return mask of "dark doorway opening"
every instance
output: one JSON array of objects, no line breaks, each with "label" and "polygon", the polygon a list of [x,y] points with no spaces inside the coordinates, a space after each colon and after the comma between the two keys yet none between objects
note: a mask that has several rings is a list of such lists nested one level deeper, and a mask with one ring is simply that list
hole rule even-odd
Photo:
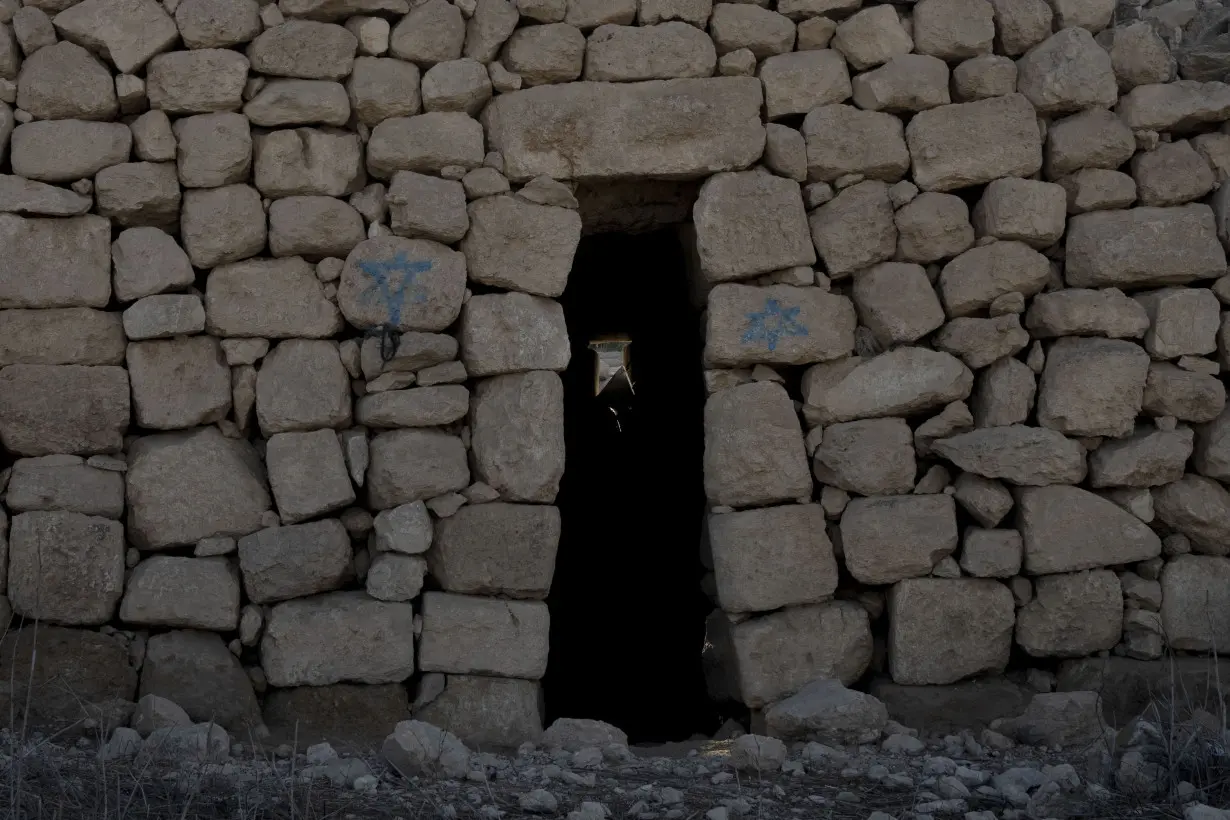
[{"label": "dark doorway opening", "polygon": [[[702,473],[704,392],[699,314],[690,304],[683,251],[674,229],[641,234],[605,234],[583,238],[562,300],[572,346],[572,360],[565,377],[566,467],[558,499],[562,515],[562,535],[549,602],[551,614],[550,659],[544,685],[546,720],[570,717],[602,719],[623,729],[632,743],[679,741],[718,729],[718,712],[707,696],[701,662],[705,617],[713,608],[701,589],[700,541],[705,504]],[[595,357],[590,342],[616,333],[628,337],[633,391],[595,393]]]}]

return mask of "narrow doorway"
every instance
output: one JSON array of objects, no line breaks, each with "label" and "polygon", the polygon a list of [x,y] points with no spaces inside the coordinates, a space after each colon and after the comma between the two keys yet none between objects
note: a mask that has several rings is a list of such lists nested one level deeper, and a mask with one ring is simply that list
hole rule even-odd
[{"label": "narrow doorway", "polygon": [[[701,663],[705,618],[712,607],[701,589],[699,551],[704,503],[702,463],[704,393],[699,316],[689,302],[682,247],[673,229],[640,234],[602,234],[582,239],[563,300],[573,357],[565,377],[566,468],[558,498],[562,516],[562,536],[549,603],[551,614],[550,661],[544,684],[546,718],[579,717],[603,720],[624,729],[632,743],[676,741],[717,730],[717,712],[707,698]],[[595,396],[595,355],[590,342],[612,338],[628,339],[630,391],[620,377]]]}]

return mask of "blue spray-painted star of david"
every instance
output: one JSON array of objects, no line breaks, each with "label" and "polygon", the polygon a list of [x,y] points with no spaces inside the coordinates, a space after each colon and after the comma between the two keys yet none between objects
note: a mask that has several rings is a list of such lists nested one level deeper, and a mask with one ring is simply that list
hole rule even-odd
[{"label": "blue spray-painted star of david", "polygon": [[769,351],[775,351],[778,343],[783,337],[808,336],[808,329],[798,321],[799,307],[783,307],[776,299],[768,298],[763,311],[747,313],[748,326],[742,337],[742,343],[747,344],[762,342],[766,344]]},{"label": "blue spray-painted star of david", "polygon": [[[379,296],[385,304],[389,324],[395,327],[400,325],[402,311],[409,292],[411,302],[416,304],[425,302],[427,297],[417,285],[417,276],[430,270],[434,263],[430,260],[409,260],[404,252],[398,251],[391,260],[364,260],[357,263],[359,269],[376,283]],[[364,296],[369,299],[377,294],[369,289]]]}]

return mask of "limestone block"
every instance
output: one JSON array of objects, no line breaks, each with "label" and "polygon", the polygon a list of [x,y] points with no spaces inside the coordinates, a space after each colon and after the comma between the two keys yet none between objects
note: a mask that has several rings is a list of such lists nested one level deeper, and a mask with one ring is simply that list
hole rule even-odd
[{"label": "limestone block", "polygon": [[739,173],[722,173],[710,178],[702,187],[693,211],[701,267],[707,280],[711,282],[727,281],[800,265],[812,265],[816,260],[816,253],[808,235],[806,216],[797,182],[763,173],[752,171]]},{"label": "limestone block", "polygon": [[1023,544],[1021,535],[1017,530],[983,529],[970,527],[965,530],[960,559],[961,568],[965,573],[977,577],[1009,578],[1018,574],[1021,568]]},{"label": "limestone block", "polygon": [[769,123],[766,127],[766,145],[763,160],[766,168],[776,174],[798,182],[805,182],[807,175],[806,141],[798,130],[776,123]]},{"label": "limestone block", "polygon": [[476,115],[492,96],[492,84],[485,66],[473,59],[468,58],[440,63],[427,70],[422,76],[421,93],[423,106],[426,111],[444,111],[463,112],[471,116]]},{"label": "limestone block", "polygon": [[142,227],[124,230],[111,246],[111,255],[114,266],[114,286],[116,299],[127,302],[169,290],[176,290],[187,287],[195,281],[195,274],[186,254],[169,234],[157,228]]},{"label": "limestone block", "polygon": [[813,467],[817,480],[824,484],[866,496],[908,493],[913,490],[916,471],[912,433],[904,419],[888,418],[839,423],[825,428],[823,441],[815,451]]},{"label": "limestone block", "polygon": [[1149,319],[1150,327],[1144,336],[1144,347],[1154,359],[1171,359],[1186,355],[1199,356],[1216,352],[1216,338],[1220,323],[1220,303],[1211,290],[1200,288],[1179,288],[1171,287],[1136,295],[1134,300],[1143,307]]},{"label": "limestone block", "polygon": [[170,49],[176,41],[178,33],[175,23],[155,0],[84,0],[55,15],[53,22],[58,33],[65,39],[100,53],[109,59],[122,74],[134,74],[156,54]]},{"label": "limestone block", "polygon": [[179,180],[186,187],[210,188],[245,182],[251,170],[252,144],[248,118],[239,113],[216,113],[186,117],[175,122],[173,128],[178,149],[177,155]]},{"label": "limestone block", "polygon": [[225,631],[235,630],[239,624],[240,596],[239,579],[233,566],[223,557],[196,558],[156,555],[144,560],[134,568],[128,581],[120,607],[119,618],[126,624]]},{"label": "limestone block", "polygon": [[777,285],[758,287],[735,284],[721,284],[709,291],[706,318],[705,362],[717,366],[742,366],[758,363],[804,364],[838,358],[849,354],[854,350],[855,312],[849,299],[826,292],[818,288]]},{"label": "limestone block", "polygon": [[1148,329],[1150,322],[1147,312],[1140,302],[1126,296],[1117,288],[1094,289],[1068,288],[1038,295],[1033,300],[1025,316],[1025,324],[1035,338],[1046,338],[1060,336],[1106,336],[1112,338],[1141,338]]},{"label": "limestone block", "polygon": [[235,732],[246,732],[261,724],[260,710],[250,681],[239,661],[227,648],[220,636],[213,633],[194,630],[177,630],[153,636],[149,639],[140,681],[139,696],[156,695],[167,698],[182,708],[192,720],[216,722]]},{"label": "limestone block", "polygon": [[913,25],[914,49],[920,54],[933,56],[945,60],[959,60],[991,53],[995,30],[993,6],[985,0],[921,0],[914,6]]},{"label": "limestone block", "polygon": [[908,53],[913,50],[913,41],[909,33],[902,25],[895,10],[890,7],[869,7],[858,12],[838,25],[832,44],[833,48],[841,52],[856,70],[863,71],[886,62],[895,56]]},{"label": "limestone block", "polygon": [[319,686],[346,681],[374,684],[401,682],[414,672],[413,611],[410,603],[376,601],[361,592],[335,592],[281,603],[273,607],[260,645],[261,663],[270,684],[277,686]]},{"label": "limestone block", "polygon": [[372,438],[370,446],[371,458],[367,481],[370,507],[381,510],[463,489],[470,484],[470,471],[467,464],[466,451],[461,439],[438,430],[406,429],[381,433]]},{"label": "limestone block", "polygon": [[848,174],[860,174],[867,178],[893,182],[902,178],[909,169],[910,156],[905,143],[903,125],[897,117],[882,112],[864,111],[849,105],[827,105],[811,110],[804,119],[802,132],[807,142],[808,180],[831,182]]},{"label": "limestone block", "polygon": [[919,54],[902,54],[894,57],[882,66],[854,77],[852,87],[854,102],[863,109],[896,113],[915,112],[950,103],[948,68],[940,58]]},{"label": "limestone block", "polygon": [[992,7],[997,36],[997,46],[1001,46],[1004,53],[1011,56],[1022,54],[1051,35],[1052,30],[1053,10],[1046,0],[989,0]]},{"label": "limestone block", "polygon": [[1124,439],[1104,441],[1089,457],[1091,487],[1151,487],[1178,481],[1183,477],[1184,467],[1193,450],[1194,433],[1189,427],[1167,431],[1151,428],[1139,428],[1130,436]]},{"label": "limestone block", "polygon": [[73,365],[56,366],[15,364],[0,369],[0,440],[6,449],[18,455],[35,456],[62,453],[86,455],[119,451],[129,423],[130,411],[128,373],[121,368],[110,366],[92,367]]},{"label": "limestone block", "polygon": [[932,451],[964,470],[988,478],[1004,479],[1013,484],[1031,486],[1079,483],[1085,476],[1084,450],[1079,443],[1051,430],[1020,425],[981,428],[935,441],[932,445]]},{"label": "limestone block", "polygon": [[979,427],[989,427],[1024,424],[1033,410],[1036,391],[1036,379],[1032,370],[1018,359],[1006,357],[992,364],[978,376],[971,404],[975,425]]},{"label": "limestone block", "polygon": [[346,203],[331,197],[310,196],[306,197],[287,197],[273,202],[269,209],[269,251],[274,257],[301,256],[311,261],[327,257],[344,257],[365,238],[364,222],[358,211]]},{"label": "limestone block", "polygon": [[1169,47],[1154,26],[1143,20],[1115,27],[1110,35],[1110,47],[1109,51],[1120,92],[1127,92],[1138,86],[1150,84],[1166,83],[1173,75],[1173,62]]},{"label": "limestone block", "polygon": [[[519,17],[517,10],[509,0],[477,0],[476,6],[466,28],[466,35],[463,53],[467,57],[483,64],[493,61],[499,53],[500,48],[511,35],[517,24]],[[585,23],[574,23],[583,27]]]},{"label": "limestone block", "polygon": [[560,533],[560,514],[556,507],[494,502],[464,506],[453,515],[438,521],[427,559],[431,573],[445,591],[470,595],[493,595],[540,600],[545,598],[550,589]]},{"label": "limestone block", "polygon": [[0,212],[14,213],[24,216],[77,216],[87,213],[94,204],[89,197],[78,195],[73,191],[11,175],[0,175]]},{"label": "limestone block", "polygon": [[180,206],[180,191],[175,168],[171,163],[125,163],[104,168],[95,176],[94,189],[98,214],[111,218],[117,224],[124,227],[143,226],[172,226],[178,221]]},{"label": "limestone block", "polygon": [[814,503],[757,509],[710,516],[708,528],[718,600],[724,611],[734,613],[776,610],[786,606],[820,603],[829,599],[836,589],[838,569],[831,544],[825,532],[823,509]]},{"label": "limestone block", "polygon": [[1230,599],[1230,561],[1223,557],[1185,555],[1176,557],[1167,562],[1162,572],[1162,622],[1167,642],[1172,649],[1192,651],[1219,651],[1230,639]]},{"label": "limestone block", "polygon": [[262,431],[267,437],[276,433],[305,431],[327,427],[338,429],[350,426],[351,410],[349,377],[338,355],[336,343],[324,340],[290,339],[280,343],[262,361],[256,384],[256,413]]},{"label": "limestone block", "polygon": [[1098,210],[1118,209],[1130,206],[1136,199],[1136,184],[1130,176],[1119,172],[1101,169],[1084,169],[1057,181],[1066,190],[1068,201],[1067,206],[1069,215]]},{"label": "limestone block", "polygon": [[400,170],[393,177],[387,196],[390,215],[390,227],[395,234],[408,237],[419,237],[447,244],[457,242],[463,238],[470,227],[470,218],[466,210],[466,194],[461,182]]},{"label": "limestone block", "polygon": [[916,347],[902,347],[861,362],[818,397],[809,397],[808,403],[817,407],[825,423],[852,421],[857,419],[909,415],[926,411],[968,397],[973,387],[973,375],[965,365],[949,354]]},{"label": "limestone block", "polygon": [[1020,327],[1019,316],[1014,313],[987,319],[960,317],[949,322],[933,336],[932,343],[935,349],[958,356],[970,369],[980,369],[1000,360],[1014,355],[1028,346],[1030,339],[1028,332]]},{"label": "limestone block", "polygon": [[416,717],[431,725],[445,726],[465,743],[475,748],[513,748],[525,742],[538,742],[542,734],[542,720],[539,707],[540,695],[538,683],[523,680],[452,674],[448,676],[444,690],[429,703],[414,710]]},{"label": "limestone block", "polygon": [[[119,519],[123,513],[124,499],[124,482],[122,474],[88,466],[81,457],[57,455],[38,458],[17,459],[13,464],[4,501],[7,508],[16,513],[31,511],[62,511]],[[1,533],[8,525],[6,520],[0,527]]]},{"label": "limestone block", "polygon": [[1130,129],[1114,113],[1098,108],[1093,108],[1059,120],[1048,127],[1046,150],[1046,175],[1053,179],[1083,168],[1116,169],[1131,158],[1135,150],[1135,140]]},{"label": "limestone block", "polygon": [[1057,184],[1023,179],[999,179],[988,185],[973,211],[973,224],[978,236],[993,236],[1002,240],[1017,240],[1037,248],[1046,248],[1056,243],[1062,237],[1065,226],[1067,199],[1066,191]]},{"label": "limestone block", "polygon": [[[608,25],[600,26],[576,52],[578,62],[584,52],[584,80],[602,82],[631,82],[680,78],[696,78],[711,77],[716,66],[717,54],[713,43],[703,30],[684,22],[665,22],[660,24],[637,27]],[[520,73],[529,85],[535,85],[533,76],[518,68],[520,61],[511,59],[520,33],[536,31],[531,27],[514,34],[509,46],[509,68]],[[551,80],[557,82],[575,80],[577,75]],[[531,44],[527,38],[521,48]]]},{"label": "limestone block", "polygon": [[1006,294],[1016,292],[1028,297],[1039,293],[1050,279],[1050,265],[1046,257],[1021,242],[1005,241],[975,247],[961,254],[944,266],[938,280],[940,294],[949,317],[969,316],[987,307],[996,299]]},{"label": "limestone block", "polygon": [[548,503],[554,500],[564,468],[563,384],[558,375],[548,371],[533,371],[528,373],[503,375],[479,382],[476,387],[471,411],[472,459],[476,477],[499,492],[505,500]]},{"label": "limestone block", "polygon": [[398,59],[361,56],[357,58],[346,84],[350,105],[360,122],[371,127],[387,119],[395,117],[408,117],[419,113],[421,106],[420,83],[420,72],[416,65]]},{"label": "limestone block", "polygon": [[132,135],[134,152],[138,159],[158,162],[176,160],[176,141],[170,121],[165,112],[161,110],[153,110],[136,117],[129,125]]},{"label": "limestone block", "polygon": [[208,331],[219,336],[278,338],[296,337],[319,338],[333,335],[341,329],[343,321],[336,306],[327,299],[311,265],[299,257],[286,259],[255,259],[220,266],[211,271],[206,282],[205,304]]},{"label": "limestone block", "polygon": [[184,192],[181,220],[182,240],[189,258],[195,267],[208,268],[248,258],[257,254],[264,248],[266,237],[265,216],[259,192],[247,185],[229,185],[210,189],[191,189]]},{"label": "limestone block", "polygon": [[1178,140],[1161,144],[1152,150],[1139,153],[1132,158],[1131,167],[1141,205],[1159,207],[1178,205],[1203,197],[1213,189],[1216,179],[1208,163],[1195,150],[1188,140]]},{"label": "limestone block", "polygon": [[462,254],[432,240],[383,236],[359,242],[346,258],[338,292],[338,302],[345,317],[351,324],[364,329],[385,326],[398,330],[442,331],[454,322],[462,308],[466,279],[466,257]]},{"label": "limestone block", "polygon": [[254,185],[264,195],[272,198],[300,195],[340,196],[356,192],[365,185],[361,145],[357,134],[319,129],[300,128],[292,130],[280,130],[257,136],[254,141]]},{"label": "limestone block", "polygon": [[424,553],[431,547],[433,532],[433,524],[425,504],[421,501],[415,501],[379,512],[374,518],[372,548],[377,552],[396,552],[410,555]]},{"label": "limestone block", "polygon": [[338,519],[326,519],[322,521],[263,529],[238,540],[239,562],[247,598],[256,603],[270,603],[325,592],[339,587],[351,572],[352,557],[349,537]]},{"label": "limestone block", "polygon": [[764,129],[760,114],[763,95],[761,81],[752,77],[723,77],[667,80],[637,84],[575,83],[537,87],[497,96],[481,114],[490,150],[502,152],[505,162],[504,171],[511,181],[524,181],[543,175],[556,179],[608,179],[656,177],[692,178],[746,167],[760,157],[764,144]]},{"label": "limestone block", "polygon": [[1186,371],[1166,362],[1151,362],[1149,367],[1143,400],[1144,413],[1157,418],[1172,416],[1179,420],[1200,423],[1211,421],[1220,414],[1226,403],[1226,393],[1224,385],[1218,377],[1203,373]]},{"label": "limestone block", "polygon": [[1196,471],[1203,476],[1220,480],[1230,479],[1230,431],[1230,415],[1223,411],[1219,416],[1196,430],[1193,465]]},{"label": "limestone block", "polygon": [[129,343],[126,356],[136,421],[140,426],[151,429],[168,430],[207,425],[225,418],[231,409],[231,373],[216,338],[206,336]]},{"label": "limestone block", "polygon": [[461,354],[470,377],[480,377],[533,370],[561,371],[567,368],[571,354],[562,307],[555,301],[522,293],[476,295],[467,301],[461,315],[460,338]]},{"label": "limestone block", "polygon": [[946,494],[859,498],[852,499],[842,515],[840,526],[846,566],[854,577],[863,583],[884,584],[929,574],[936,563],[953,552],[959,542],[953,499]]},{"label": "limestone block", "polygon": [[830,277],[841,277],[883,261],[890,260],[896,251],[897,235],[887,183],[868,179],[845,189],[832,200],[813,211],[808,218],[815,247],[824,263]]},{"label": "limestone block", "polygon": [[183,0],[174,11],[175,22],[184,43],[189,49],[224,48],[249,42],[261,33],[260,8],[254,0]]},{"label": "limestone block", "polygon": [[131,132],[120,123],[98,123],[79,120],[31,121],[12,130],[10,155],[13,173],[24,178],[51,183],[66,182],[93,176],[103,168],[127,161],[132,141]]},{"label": "limestone block", "polygon": [[343,26],[306,20],[291,20],[266,30],[252,41],[246,52],[254,71],[267,75],[308,79],[342,80],[350,73],[358,43],[357,38]]},{"label": "limestone block", "polygon": [[340,83],[320,80],[307,80],[287,79],[269,81],[244,107],[244,114],[256,125],[266,127],[279,127],[316,124],[343,126],[347,123],[350,113],[350,102],[345,88]]},{"label": "limestone block", "polygon": [[1005,585],[991,579],[943,579],[920,578],[901,581],[893,586],[889,595],[889,661],[893,681],[899,684],[948,684],[976,674],[1001,671],[1006,667],[1011,649],[1014,611],[1012,594]]},{"label": "limestone block", "polygon": [[415,116],[384,119],[374,128],[367,146],[366,168],[377,179],[388,179],[394,172],[402,170],[435,173],[448,166],[460,166],[467,169],[481,166],[484,155],[483,126],[463,112],[451,111],[434,111]]},{"label": "limestone block", "polygon": [[[596,54],[591,53],[589,67],[586,62],[586,38],[577,27],[561,22],[526,27],[514,31],[504,51],[503,64],[519,76],[526,87],[576,81],[585,70],[587,80],[622,81],[621,72],[651,71],[653,56],[637,51],[634,56],[646,61],[640,66],[619,61],[627,58],[619,41],[619,33],[625,27],[603,26],[593,34]],[[715,60],[712,43],[704,36],[710,57],[710,71],[700,76],[710,76]],[[668,65],[659,66],[659,70],[679,70],[674,62]],[[671,61],[686,59],[686,55],[670,54]],[[660,77],[640,77],[637,79],[656,79]],[[628,28],[637,32],[648,30]]]},{"label": "limestone block", "polygon": [[905,261],[925,264],[956,256],[973,247],[976,235],[970,221],[969,208],[961,198],[955,195],[932,192],[924,192],[898,210],[893,218],[898,231],[897,255]]},{"label": "limestone block", "polygon": [[1217,481],[1190,474],[1177,481],[1153,490],[1154,507],[1158,519],[1172,530],[1188,537],[1195,552],[1222,556],[1230,554],[1230,495]]},{"label": "limestone block", "polygon": [[954,498],[977,521],[985,527],[996,527],[1014,504],[1011,493],[1000,482],[984,478],[972,473],[961,473],[954,484]]},{"label": "limestone block", "polygon": [[732,623],[720,611],[710,618],[708,640],[722,646],[729,656],[730,671],[738,698],[751,708],[761,708],[798,691],[816,678],[832,678],[849,685],[861,677],[872,658],[872,639],[866,610],[855,602],[835,601],[822,604],[787,608],[772,614]]},{"label": "limestone block", "polygon": [[1018,525],[1023,537],[1025,571],[1030,574],[1044,574],[1075,571],[1147,560],[1161,554],[1161,542],[1157,535],[1137,518],[1107,499],[1075,486],[1027,487],[1018,493]]},{"label": "limestone block", "polygon": [[266,460],[271,488],[283,524],[292,524],[344,508],[355,501],[355,493],[348,476],[337,435],[330,429],[301,433],[279,433],[269,438],[266,450]]},{"label": "limestone block", "polygon": [[1027,178],[1036,173],[1042,166],[1042,147],[1033,106],[1023,95],[1015,94],[973,102],[938,107],[917,114],[905,129],[916,184],[925,191],[946,191],[990,182],[1000,177],[1013,176]]},{"label": "limestone block", "polygon": [[189,51],[178,51],[156,56],[149,63],[146,74],[147,92],[151,108],[160,109],[169,114],[191,114],[239,110],[243,103],[242,93],[248,76],[249,60],[241,54],[230,49],[200,49]]},{"label": "limestone block", "polygon": [[765,60],[759,69],[759,75],[765,86],[766,110],[768,118],[774,119],[793,114],[806,114],[814,108],[845,102],[851,95],[851,82],[844,58],[835,50],[823,49],[797,52],[772,56]]},{"label": "limestone block", "polygon": [[369,596],[384,601],[409,601],[418,596],[422,590],[424,578],[428,570],[426,561],[421,557],[387,553],[376,555],[368,569],[365,581],[365,587]]},{"label": "limestone block", "polygon": [[1038,421],[1040,425],[1074,436],[1126,436],[1132,431],[1136,415],[1140,412],[1149,365],[1148,355],[1137,345],[1127,341],[1069,337],[1060,339],[1051,347],[1039,385],[1038,400]]},{"label": "limestone block", "polygon": [[[893,262],[885,262],[866,269],[854,277],[852,296],[860,322],[874,333],[878,341],[886,347],[914,342],[941,326],[944,321],[944,311],[936,294],[921,265]],[[713,338],[711,331],[707,339]]]},{"label": "limestone block", "polygon": [[1070,574],[1048,575],[1035,580],[1035,598],[1023,607],[1018,615],[1016,642],[1030,655],[1036,657],[1080,657],[1113,648],[1121,639],[1123,624],[1123,598],[1119,578],[1110,570],[1094,570]]},{"label": "limestone block", "polygon": [[0,214],[0,243],[6,250],[0,261],[0,307],[13,308],[104,307],[110,296],[111,287],[107,254],[109,235],[107,220],[91,215],[61,219],[27,219],[9,214]]},{"label": "limestone block", "polygon": [[468,206],[470,229],[459,247],[464,252],[469,279],[480,284],[523,291],[541,296],[558,297],[563,293],[581,233],[581,217],[576,210],[533,203],[510,195],[479,199]]},{"label": "limestone block", "polygon": [[720,55],[744,48],[750,49],[758,60],[792,51],[795,38],[795,27],[792,21],[780,14],[758,6],[739,3],[715,3],[710,20],[710,34]]},{"label": "limestone block", "polygon": [[[702,29],[705,27],[712,12],[713,0],[640,0],[637,23],[641,26],[648,26],[671,20],[681,20]],[[519,0],[520,5],[524,6],[526,0]],[[526,14],[523,8],[522,15]]]},{"label": "limestone block", "polygon": [[9,533],[8,600],[15,613],[26,618],[67,625],[101,625],[111,620],[123,589],[124,559],[124,527],[117,521],[70,512],[38,511],[13,516]]},{"label": "limestone block", "polygon": [[1118,88],[1109,54],[1095,42],[1091,33],[1082,27],[1062,29],[1032,49],[1018,61],[1018,88],[1039,113],[1052,115],[1073,112],[1088,108],[1113,106],[1118,98]]},{"label": "limestone block", "polygon": [[799,420],[783,387],[772,382],[756,382],[718,392],[709,397],[705,406],[705,443],[704,466],[706,494],[711,503],[737,507],[769,504],[794,500],[811,494],[811,483]]},{"label": "limestone block", "polygon": [[41,49],[26,59],[17,78],[17,106],[41,120],[106,120],[114,118],[118,113],[118,103],[110,73],[98,60],[83,48],[71,42],[61,42]]},{"label": "limestone block", "polygon": [[539,680],[545,672],[547,663],[549,617],[546,604],[538,601],[509,601],[428,591],[423,597],[422,610],[423,623],[419,662],[421,670],[465,674],[483,674]]},{"label": "limestone block", "polygon": [[390,52],[394,57],[423,66],[429,66],[439,62],[461,58],[465,35],[465,23],[460,9],[444,0],[429,0],[418,5],[392,28],[390,39]]},{"label": "limestone block", "polygon": [[429,427],[450,424],[464,418],[469,411],[469,390],[462,385],[444,385],[431,387],[418,387],[406,390],[390,390],[363,396],[357,401],[355,410],[357,423],[372,428]]},{"label": "limestone block", "polygon": [[968,102],[1000,96],[1006,96],[1015,92],[1017,84],[1017,66],[1010,58],[999,55],[986,54],[965,60],[955,67],[952,72],[952,93],[957,102]]}]

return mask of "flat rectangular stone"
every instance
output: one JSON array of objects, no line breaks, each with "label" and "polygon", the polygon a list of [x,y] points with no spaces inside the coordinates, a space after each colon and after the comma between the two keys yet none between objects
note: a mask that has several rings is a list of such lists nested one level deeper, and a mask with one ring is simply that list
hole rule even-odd
[{"label": "flat rectangular stone", "polygon": [[125,360],[126,340],[120,313],[79,307],[74,308],[33,310],[17,309],[0,311],[0,366],[15,364],[65,365],[121,365]]},{"label": "flat rectangular stone", "polygon": [[39,456],[59,453],[85,455],[120,451],[130,420],[130,390],[127,370],[117,366],[39,365],[11,365],[0,370],[0,440],[7,449],[20,455]]},{"label": "flat rectangular stone", "polygon": [[9,214],[0,214],[0,279],[0,308],[106,307],[111,295],[110,224],[106,218],[91,215],[62,219],[27,219]]},{"label": "flat rectangular stone", "polygon": [[542,174],[557,179],[614,179],[634,177],[695,178],[749,166],[762,155],[766,134],[760,116],[763,94],[761,81],[750,77],[721,77],[614,84],[586,82],[541,86],[496,97],[482,114],[490,149],[503,152],[507,177],[520,182]]},{"label": "flat rectangular stone", "polygon": [[549,616],[546,604],[541,602],[499,600],[437,592],[426,592],[422,604],[423,628],[419,651],[419,666],[424,671],[489,675],[537,680],[542,678],[547,666]]}]

